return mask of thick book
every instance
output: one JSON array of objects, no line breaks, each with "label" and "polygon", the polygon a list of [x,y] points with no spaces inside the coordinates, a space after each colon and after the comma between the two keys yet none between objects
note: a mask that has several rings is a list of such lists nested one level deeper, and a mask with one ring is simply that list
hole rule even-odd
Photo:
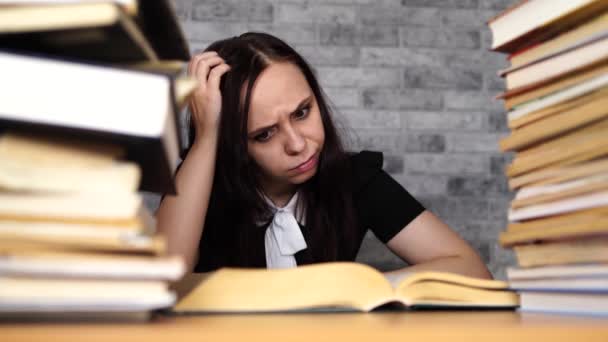
[{"label": "thick book", "polygon": [[524,291],[520,293],[521,299],[521,304],[520,311],[527,312],[553,313],[566,314],[608,316],[608,293],[571,293],[549,292],[542,292]]},{"label": "thick book", "polygon": [[125,156],[124,151],[118,145],[98,143],[89,143],[75,139],[71,139],[54,135],[37,135],[13,132],[0,133],[0,190],[28,192],[52,192],[56,193],[67,192],[101,192],[128,191],[135,192],[139,187],[142,172],[136,163],[117,160]]},{"label": "thick book", "polygon": [[182,259],[176,256],[141,256],[121,255],[102,253],[75,253],[56,251],[13,251],[9,253],[0,252],[0,271],[1,275],[35,278],[105,279],[144,280],[160,280],[175,281],[180,279],[186,270]]},{"label": "thick book", "polygon": [[161,59],[188,60],[190,56],[188,46],[173,9],[169,1],[133,1],[126,2],[108,1],[102,2],[96,1],[42,2],[3,7],[0,13],[0,45],[7,48],[78,59],[117,63],[147,61],[157,61]]},{"label": "thick book", "polygon": [[508,124],[511,129],[516,129],[543,118],[580,104],[580,101],[585,100],[593,93],[608,86],[608,75],[603,74],[601,75],[584,81],[571,87],[557,91],[548,95],[521,105],[508,112]]},{"label": "thick book", "polygon": [[512,190],[520,188],[527,185],[544,185],[560,183],[566,181],[604,173],[608,171],[608,158],[600,158],[598,159],[569,166],[544,169],[536,172],[529,173],[525,175],[509,179],[509,186]]},{"label": "thick book", "polygon": [[169,307],[174,303],[175,295],[168,289],[168,285],[165,281],[153,280],[107,280],[85,279],[37,278],[20,277],[1,275],[0,280],[0,313],[29,312],[105,312],[109,311],[124,312],[147,311]]},{"label": "thick book", "polygon": [[154,218],[145,207],[141,207],[136,217],[121,219],[99,219],[64,217],[54,218],[45,216],[39,217],[20,217],[16,215],[6,215],[0,216],[0,238],[11,239],[18,239],[28,241],[57,241],[65,243],[69,241],[83,241],[88,240],[98,244],[104,241],[142,241],[144,236],[153,234],[157,226]]},{"label": "thick book", "polygon": [[185,278],[177,288],[178,295],[182,294],[183,298],[173,307],[173,311],[179,313],[204,312],[229,313],[254,312],[277,312],[297,310],[320,310],[324,309],[370,311],[386,304],[393,304],[411,308],[432,308],[436,307],[459,308],[515,308],[518,304],[518,298],[515,293],[507,290],[508,284],[501,281],[472,278],[454,274],[435,272],[412,273],[399,281],[394,281],[394,285],[378,271],[368,266],[360,264],[342,262],[302,266],[297,268],[280,270],[223,269],[204,275],[195,275]]},{"label": "thick book", "polygon": [[506,247],[517,245],[533,243],[539,241],[556,241],[566,239],[571,239],[595,236],[608,233],[608,229],[606,224],[608,221],[608,206],[602,206],[600,207],[563,214],[525,221],[526,222],[509,223],[506,231],[501,232],[499,240],[501,246]]},{"label": "thick book", "polygon": [[608,13],[604,13],[576,27],[553,38],[521,51],[509,56],[509,60],[512,67],[516,67],[544,57],[570,47],[579,43],[584,40],[605,32],[608,27]]},{"label": "thick book", "polygon": [[498,95],[496,99],[504,99],[504,107],[508,110],[516,109],[520,106],[531,103],[536,100],[541,99],[554,93],[577,85],[593,78],[604,75],[608,72],[608,62],[603,62],[580,71],[565,74],[552,79],[546,80],[530,85],[515,89],[509,90]]},{"label": "thick book", "polygon": [[600,120],[608,117],[608,113],[605,109],[608,105],[608,87],[597,91],[566,106],[560,106],[561,111],[538,113],[547,116],[531,123],[526,126],[515,129],[510,135],[500,140],[499,144],[502,151],[517,151],[522,150],[529,146],[545,141],[587,125],[590,125]]},{"label": "thick book", "polygon": [[608,126],[608,118],[605,118],[591,125],[586,126],[565,134],[553,139],[531,147],[517,153],[511,162],[506,168],[506,175],[510,178],[526,174],[530,172],[535,172],[545,168],[572,165],[583,162],[600,158],[608,154],[608,137],[605,133]]},{"label": "thick book", "polygon": [[492,33],[492,49],[499,52],[512,53],[554,36],[571,28],[595,16],[608,7],[608,2],[601,0],[571,0],[565,1],[543,0],[523,0],[488,21],[488,25]]},{"label": "thick book", "polygon": [[582,265],[567,265],[549,266],[528,268],[514,267],[508,267],[506,273],[509,280],[534,280],[560,278],[583,278],[608,277],[608,264],[584,264]]},{"label": "thick book", "polygon": [[584,264],[589,263],[606,263],[608,260],[608,234],[604,233],[603,235],[567,240],[534,244],[518,245],[513,248],[520,267],[534,267],[550,265]]},{"label": "thick book", "polygon": [[512,222],[534,219],[548,216],[575,212],[581,210],[602,207],[608,205],[608,190],[601,191],[569,198],[563,199],[550,202],[537,204],[515,209],[509,209],[508,214],[508,220]]},{"label": "thick book", "polygon": [[608,190],[608,174],[599,174],[596,175],[559,183],[546,185],[539,185],[523,187],[517,192],[511,203],[511,208],[514,209],[522,208],[527,206],[550,202],[584,195],[598,192]]},{"label": "thick book", "polygon": [[[25,129],[31,132],[52,132],[88,141],[112,142],[126,148],[126,159],[136,162],[142,170],[141,190],[158,192],[175,192],[173,174],[177,165],[180,147],[180,136],[177,126],[177,109],[173,99],[173,80],[170,76],[89,64],[68,62],[4,52],[0,52],[0,71],[3,80],[0,84],[0,93],[4,94],[0,105],[0,124],[7,129]],[[61,80],[63,86],[57,87],[57,80]]]},{"label": "thick book", "polygon": [[551,80],[566,74],[573,73],[604,61],[608,58],[608,36],[606,33],[601,36],[585,42],[579,46],[539,60],[530,62],[529,64],[505,70],[500,74],[505,77],[506,89],[516,89],[548,80]]}]

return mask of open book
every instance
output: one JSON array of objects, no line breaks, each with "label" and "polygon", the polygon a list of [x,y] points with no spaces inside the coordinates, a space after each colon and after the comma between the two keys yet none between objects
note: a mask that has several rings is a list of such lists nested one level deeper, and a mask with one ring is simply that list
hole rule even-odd
[{"label": "open book", "polygon": [[195,274],[186,277],[176,288],[181,299],[173,309],[177,313],[200,312],[270,312],[300,310],[333,309],[369,311],[388,303],[396,303],[406,307],[453,307],[512,308],[518,305],[518,295],[508,290],[508,284],[502,281],[477,279],[454,274],[435,272],[413,273],[393,284],[380,272],[366,265],[346,262],[337,262],[303,266],[294,269],[272,270],[238,269],[222,269],[205,275]]}]

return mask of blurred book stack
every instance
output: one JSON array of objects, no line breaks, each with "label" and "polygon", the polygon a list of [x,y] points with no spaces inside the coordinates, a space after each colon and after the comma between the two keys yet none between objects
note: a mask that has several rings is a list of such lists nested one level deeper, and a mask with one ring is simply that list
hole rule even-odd
[{"label": "blurred book stack", "polygon": [[0,175],[0,318],[75,318],[147,319],[152,311],[172,306],[176,298],[168,283],[180,279],[184,272],[182,259],[166,255],[165,238],[157,234],[153,215],[144,206],[140,191],[175,192],[173,176],[181,147],[177,115],[196,85],[195,81],[179,73],[189,56],[188,48],[169,1],[116,0],[112,1],[5,1],[0,2]]},{"label": "blurred book stack", "polygon": [[507,274],[512,288],[521,292],[521,311],[534,311],[608,315],[608,0],[529,0],[519,2],[488,22],[493,35],[493,50],[508,54],[509,67],[499,72],[506,80],[506,91],[498,96],[504,101],[510,134],[500,141],[501,151],[515,153],[505,171],[509,185],[515,193],[508,212],[508,226],[500,237],[501,246],[514,250],[519,265],[508,269]]}]

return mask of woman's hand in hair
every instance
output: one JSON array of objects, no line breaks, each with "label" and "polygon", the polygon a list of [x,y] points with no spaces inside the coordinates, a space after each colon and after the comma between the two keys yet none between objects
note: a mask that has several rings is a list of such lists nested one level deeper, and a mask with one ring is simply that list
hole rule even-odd
[{"label": "woman's hand in hair", "polygon": [[219,87],[221,76],[227,72],[230,68],[218,54],[214,50],[194,55],[188,66],[188,74],[194,77],[198,80],[199,84],[190,100],[190,107],[194,126],[195,126],[197,139],[201,136],[217,133],[222,102]]}]

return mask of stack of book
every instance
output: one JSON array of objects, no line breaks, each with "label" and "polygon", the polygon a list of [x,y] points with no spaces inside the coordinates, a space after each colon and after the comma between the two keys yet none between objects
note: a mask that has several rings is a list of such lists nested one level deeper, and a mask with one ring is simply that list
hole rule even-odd
[{"label": "stack of book", "polygon": [[512,162],[505,169],[511,189],[516,191],[508,213],[509,226],[500,236],[501,246],[514,249],[519,265],[506,270],[511,287],[521,292],[521,310],[608,315],[608,0],[573,0],[565,1],[529,0],[519,2],[488,22],[493,35],[493,50],[509,54],[510,67],[499,72],[506,80],[506,91],[498,97],[504,100],[511,134],[499,141],[503,152],[515,152]]},{"label": "stack of book", "polygon": [[156,233],[153,215],[144,207],[140,190],[156,192],[176,192],[173,176],[180,148],[177,115],[196,85],[193,79],[178,75],[189,54],[169,1],[65,1],[38,0],[34,1],[2,1],[0,5],[0,202],[0,317],[70,317],[147,318],[152,310],[170,307],[176,296],[169,289],[169,281],[178,280],[185,271],[181,258],[167,256],[164,238]]}]

